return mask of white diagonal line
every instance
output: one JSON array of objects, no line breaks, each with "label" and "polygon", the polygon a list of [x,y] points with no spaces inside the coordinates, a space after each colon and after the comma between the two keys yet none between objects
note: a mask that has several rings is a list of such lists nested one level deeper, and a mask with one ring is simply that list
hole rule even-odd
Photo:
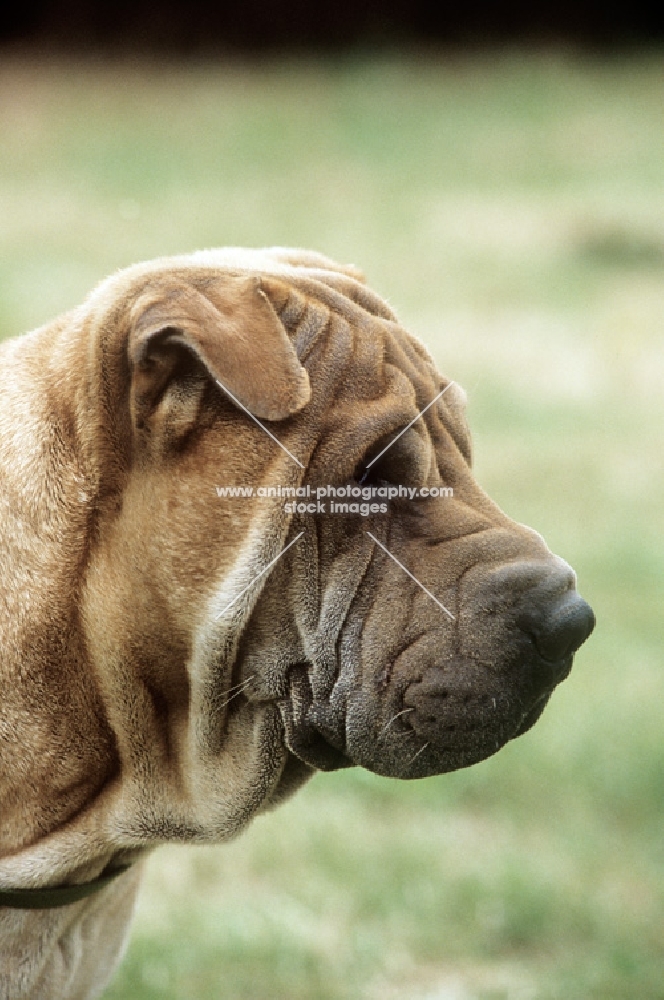
[{"label": "white diagonal line", "polygon": [[304,529],[296,536],[291,541],[282,551],[267,564],[250,582],[214,619],[217,620],[236,603],[251,586],[275,564],[296,541],[304,534]]},{"label": "white diagonal line", "polygon": [[239,407],[273,440],[279,445],[300,468],[304,469],[304,465],[284,446],[272,432],[268,430],[258,418],[243,404],[217,379],[214,379],[219,386],[233,401]]},{"label": "white diagonal line", "polygon": [[364,532],[409,576],[449,617],[451,620],[456,621],[455,616],[427,589],[400,561],[369,531]]},{"label": "white diagonal line", "polygon": [[408,707],[398,712],[386,723],[382,729],[379,734],[379,739],[383,737],[386,732],[390,727],[396,720],[398,718],[403,715],[414,711],[414,707]]},{"label": "white diagonal line", "polygon": [[406,770],[411,767],[415,760],[427,749],[430,744],[428,741],[408,762],[406,766]]},{"label": "white diagonal line", "polygon": [[244,681],[233,686],[225,692],[228,696],[227,699],[217,708],[221,709],[227,706],[230,702],[243,693],[257,675],[252,675]]},{"label": "white diagonal line", "polygon": [[406,431],[452,386],[456,382],[452,381],[448,383],[448,385],[422,410],[421,410],[411,422],[397,434],[393,440],[376,456],[369,462],[365,468],[365,471],[369,469]]}]

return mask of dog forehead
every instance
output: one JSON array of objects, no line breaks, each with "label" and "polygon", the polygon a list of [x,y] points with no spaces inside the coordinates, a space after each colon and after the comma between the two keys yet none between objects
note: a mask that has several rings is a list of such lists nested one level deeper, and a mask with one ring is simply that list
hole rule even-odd
[{"label": "dog forehead", "polygon": [[[323,336],[326,341],[337,341],[340,348],[344,339],[372,341],[375,346],[389,337],[389,327],[394,325],[397,337],[405,335],[389,305],[365,283],[363,275],[351,265],[340,265],[317,252],[284,248],[253,249],[225,247],[176,256],[162,257],[136,264],[119,271],[102,281],[76,310],[83,328],[100,330],[102,340],[122,338],[130,327],[133,307],[139,300],[144,308],[151,298],[166,306],[172,295],[189,287],[218,305],[230,295],[229,304],[243,299],[234,294],[244,281],[255,281],[280,318],[300,360],[304,363],[311,348]],[[423,357],[427,351],[420,343],[419,352]]]},{"label": "dog forehead", "polygon": [[326,279],[334,283],[341,275],[353,282],[364,282],[363,274],[352,265],[341,265],[314,251],[276,247],[262,249],[235,247],[223,247],[196,251],[189,254],[161,257],[131,265],[118,271],[101,281],[87,298],[86,303],[94,308],[111,304],[129,295],[149,279],[190,278],[194,280],[215,274],[266,276],[274,276],[295,284],[305,276],[315,277],[325,283]]},{"label": "dog forehead", "polygon": [[[284,325],[298,356],[304,364],[312,346],[323,336],[328,345],[330,358],[341,352],[352,359],[352,374],[344,363],[349,391],[357,392],[365,381],[367,398],[377,393],[376,380],[381,383],[387,380],[386,366],[400,369],[401,394],[411,395],[414,388],[418,408],[424,408],[442,388],[440,374],[428,350],[420,340],[402,327],[388,304],[365,284],[363,276],[351,265],[341,265],[314,251],[276,247],[261,249],[221,247],[175,256],[162,257],[136,264],[117,272],[98,285],[81,307],[87,318],[107,329],[124,328],[133,303],[150,289],[156,298],[169,296],[176,286],[189,283],[209,296],[216,281],[250,277],[258,279]],[[451,386],[448,405],[457,394],[457,387]],[[457,398],[455,409],[463,409]]]}]

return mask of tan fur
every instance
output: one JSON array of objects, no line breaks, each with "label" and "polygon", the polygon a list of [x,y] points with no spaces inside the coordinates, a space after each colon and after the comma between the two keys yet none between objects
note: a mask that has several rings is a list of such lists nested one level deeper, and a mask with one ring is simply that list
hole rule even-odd
[{"label": "tan fur", "polygon": [[[531,707],[520,679],[503,711],[508,722],[479,724],[471,740],[432,756],[413,727],[393,741],[383,735],[396,706],[419,703],[434,654],[452,676],[458,662],[474,699],[483,683],[497,704],[490,666],[512,639],[503,605],[491,616],[477,609],[481,575],[516,559],[560,567],[537,534],[512,522],[484,495],[472,478],[462,396],[455,386],[393,447],[393,471],[420,483],[454,485],[454,498],[414,513],[397,507],[388,519],[302,518],[284,514],[282,500],[220,501],[214,485],[346,483],[374,443],[396,434],[445,386],[424,348],[400,328],[388,306],[365,286],[359,273],[310,252],[222,250],[141,264],[107,279],[78,309],[0,349],[0,887],[52,886],[92,879],[109,865],[136,859],[161,842],[227,841],[255,815],[298,787],[316,768],[357,763],[382,773],[411,777],[473,763],[513,736]],[[102,990],[123,948],[140,864],[96,896],[56,911],[0,911],[0,997],[93,998]],[[420,580],[456,611],[456,626],[370,542],[366,528],[377,532]],[[269,573],[251,582],[299,530],[305,533]],[[264,420],[301,466],[256,425],[242,407]]]}]

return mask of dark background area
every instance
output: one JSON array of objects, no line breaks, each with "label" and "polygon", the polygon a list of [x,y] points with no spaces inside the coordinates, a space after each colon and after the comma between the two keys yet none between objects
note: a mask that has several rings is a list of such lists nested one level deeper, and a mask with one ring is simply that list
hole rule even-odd
[{"label": "dark background area", "polygon": [[205,0],[154,2],[150,0],[104,0],[93,4],[83,0],[34,1],[6,6],[0,16],[0,42],[37,43],[58,49],[95,48],[188,53],[233,48],[252,51],[280,48],[337,48],[349,45],[414,43],[459,44],[512,41],[549,42],[570,41],[585,44],[618,46],[654,41],[664,34],[656,11],[648,13],[635,4],[525,2],[493,3],[488,0],[447,4],[430,0],[246,0],[242,4]]}]

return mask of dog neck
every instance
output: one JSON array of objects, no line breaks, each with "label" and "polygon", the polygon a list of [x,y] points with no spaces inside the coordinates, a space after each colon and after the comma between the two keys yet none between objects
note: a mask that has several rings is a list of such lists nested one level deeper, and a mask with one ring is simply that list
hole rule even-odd
[{"label": "dog neck", "polygon": [[128,863],[110,870],[105,870],[101,875],[94,879],[83,883],[44,888],[10,889],[0,890],[0,908],[25,909],[51,909],[69,905],[79,901],[95,893],[109,885],[112,881],[131,867]]}]

